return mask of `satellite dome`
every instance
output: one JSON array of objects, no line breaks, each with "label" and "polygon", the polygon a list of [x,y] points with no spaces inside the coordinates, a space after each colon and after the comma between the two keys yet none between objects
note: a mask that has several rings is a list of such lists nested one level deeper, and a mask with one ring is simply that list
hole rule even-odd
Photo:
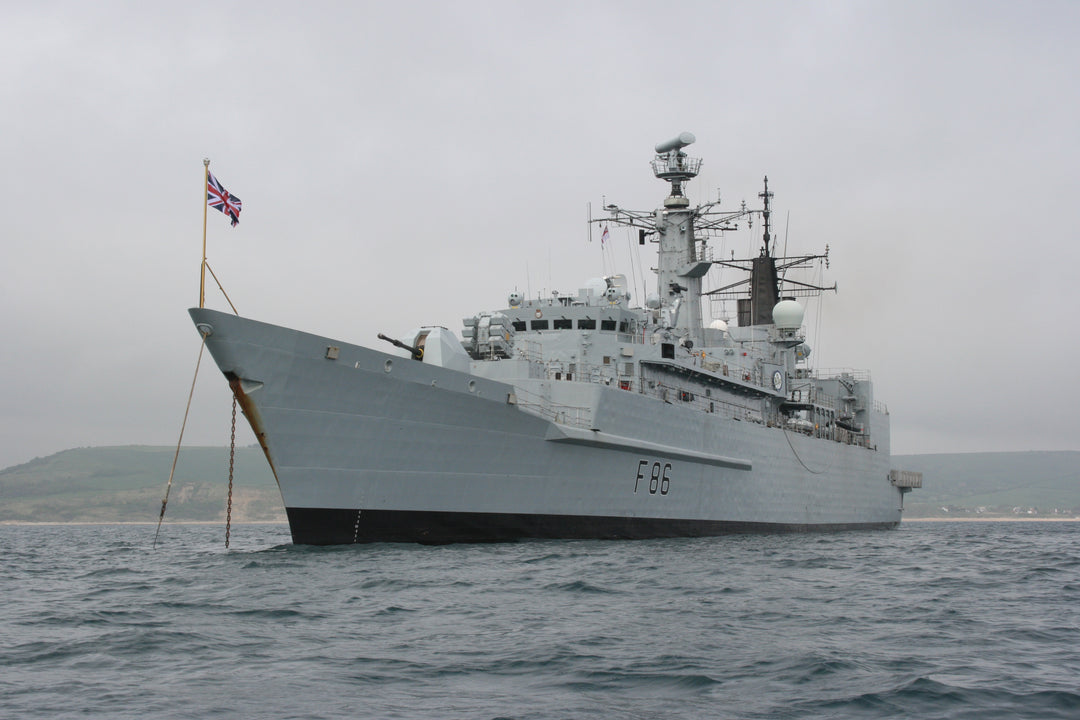
[{"label": "satellite dome", "polygon": [[796,330],[801,328],[804,315],[804,309],[800,304],[793,300],[783,300],[775,305],[772,312],[774,325],[779,329],[784,330]]},{"label": "satellite dome", "polygon": [[659,295],[652,293],[647,296],[646,302],[646,307],[650,309],[659,309],[661,306],[661,301]]},{"label": "satellite dome", "polygon": [[715,319],[710,323],[709,327],[712,329],[726,332],[728,328],[728,324],[723,320],[719,319]]}]

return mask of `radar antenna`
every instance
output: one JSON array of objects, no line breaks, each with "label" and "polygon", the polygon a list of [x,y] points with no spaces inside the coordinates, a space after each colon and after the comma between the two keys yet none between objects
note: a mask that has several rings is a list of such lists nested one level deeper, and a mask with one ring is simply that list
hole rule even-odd
[{"label": "radar antenna", "polygon": [[681,208],[689,206],[689,199],[682,195],[682,184],[698,175],[701,163],[700,159],[688,157],[681,149],[697,140],[690,132],[684,132],[671,140],[657,144],[655,148],[657,154],[652,163],[655,176],[660,179],[668,181],[671,185],[671,194],[664,202],[666,208]]}]

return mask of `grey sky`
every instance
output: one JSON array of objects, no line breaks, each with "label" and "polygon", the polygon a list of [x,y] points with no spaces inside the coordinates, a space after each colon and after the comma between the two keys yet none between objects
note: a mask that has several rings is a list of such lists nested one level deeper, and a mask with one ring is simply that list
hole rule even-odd
[{"label": "grey sky", "polygon": [[[209,260],[243,315],[373,346],[376,334],[434,322],[459,331],[462,317],[502,306],[509,290],[571,291],[602,272],[599,244],[585,242],[585,203],[653,209],[665,192],[648,168],[652,145],[686,129],[698,135],[690,153],[706,163],[689,190],[694,200],[756,201],[762,175],[769,175],[779,219],[790,218],[789,249],[812,253],[829,244],[839,294],[823,299],[820,335],[811,336],[817,366],[869,368],[892,415],[894,453],[1080,448],[1073,419],[1080,393],[1069,378],[1080,335],[1067,319],[1080,252],[1077,243],[1080,4],[1068,2],[857,2],[441,3],[5,3],[0,11],[2,198],[0,229],[6,261],[0,338],[0,468],[76,445],[175,444],[199,345],[185,308],[197,303],[202,224],[202,160],[245,205],[238,228],[212,211],[208,229]],[[196,391],[185,444],[225,444],[228,440],[229,390],[207,358]],[[749,234],[726,241],[741,254],[751,246]],[[629,258],[627,237],[615,234],[619,258]],[[214,290],[207,304],[228,309]]]}]

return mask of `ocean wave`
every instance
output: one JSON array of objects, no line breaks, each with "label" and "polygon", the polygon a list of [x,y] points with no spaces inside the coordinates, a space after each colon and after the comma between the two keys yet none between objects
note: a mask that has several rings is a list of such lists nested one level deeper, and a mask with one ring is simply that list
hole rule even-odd
[{"label": "ocean wave", "polygon": [[[1075,719],[1080,708],[1080,693],[1064,690],[1043,690],[1020,692],[990,687],[970,687],[949,682],[937,676],[920,676],[893,687],[841,697],[795,703],[789,710],[799,717],[887,718],[900,717],[940,718],[944,720],[984,720],[988,718]],[[782,716],[777,707],[765,714],[769,717]]]},{"label": "ocean wave", "polygon": [[[288,718],[512,718],[516,720],[670,718],[792,719],[797,718],[1079,718],[1080,631],[1074,622],[1080,567],[1064,560],[1075,551],[1075,532],[1025,530],[1021,537],[1006,524],[927,524],[896,533],[840,533],[826,537],[745,537],[616,543],[572,541],[432,548],[390,545],[324,549],[281,547],[281,529],[245,528],[241,549],[221,550],[219,528],[173,528],[163,551],[148,552],[144,528],[8,529],[37,555],[5,565],[0,594],[0,706],[9,717],[209,718],[235,714]],[[1053,570],[1026,574],[1030,558]],[[144,551],[116,550],[118,539]]]}]

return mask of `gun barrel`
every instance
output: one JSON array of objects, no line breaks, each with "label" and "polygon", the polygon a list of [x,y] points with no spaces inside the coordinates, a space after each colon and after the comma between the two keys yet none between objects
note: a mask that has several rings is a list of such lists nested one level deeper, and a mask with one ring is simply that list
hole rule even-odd
[{"label": "gun barrel", "polygon": [[422,348],[409,345],[399,340],[389,337],[382,333],[378,333],[378,338],[388,342],[400,348],[410,352],[414,359],[418,360],[422,360],[423,356],[423,352]]}]

